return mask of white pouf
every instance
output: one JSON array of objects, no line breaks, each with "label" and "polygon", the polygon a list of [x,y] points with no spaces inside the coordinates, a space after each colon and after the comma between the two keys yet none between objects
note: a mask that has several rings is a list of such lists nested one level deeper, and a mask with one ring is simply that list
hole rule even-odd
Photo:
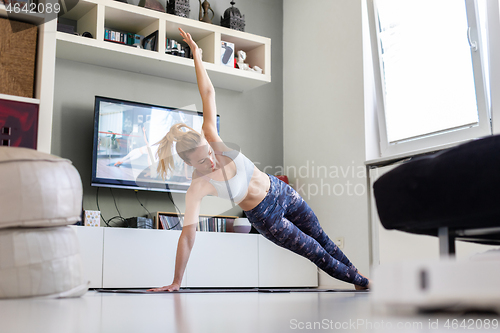
[{"label": "white pouf", "polygon": [[11,298],[41,296],[50,297],[75,297],[83,295],[88,289],[88,283],[83,280],[82,267],[78,241],[75,231],[70,227],[38,228],[20,228],[0,230],[0,298]]},{"label": "white pouf", "polygon": [[0,147],[0,228],[13,227],[33,227],[67,225],[74,224],[79,221],[82,211],[82,197],[83,193],[81,179],[79,173],[69,160],[27,148]]}]

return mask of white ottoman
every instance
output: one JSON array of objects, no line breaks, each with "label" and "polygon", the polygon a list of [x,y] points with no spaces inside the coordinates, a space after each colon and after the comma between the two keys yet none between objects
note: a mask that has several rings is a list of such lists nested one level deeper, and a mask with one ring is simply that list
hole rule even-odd
[{"label": "white ottoman", "polygon": [[62,227],[42,228],[16,228],[0,230],[0,299],[37,296],[60,297],[74,297],[83,295],[88,290],[88,283],[83,280],[82,265],[77,237],[73,229],[67,226]]},{"label": "white ottoman", "polygon": [[27,148],[0,147],[0,298],[39,296],[70,297],[82,295],[87,289],[87,284],[83,280],[78,240],[73,230],[65,225],[74,224],[81,219],[83,190],[79,173],[69,160]]},{"label": "white ottoman", "polygon": [[69,160],[27,148],[0,147],[0,228],[19,226],[52,226],[73,224],[80,220],[82,205],[82,186],[79,173]]}]

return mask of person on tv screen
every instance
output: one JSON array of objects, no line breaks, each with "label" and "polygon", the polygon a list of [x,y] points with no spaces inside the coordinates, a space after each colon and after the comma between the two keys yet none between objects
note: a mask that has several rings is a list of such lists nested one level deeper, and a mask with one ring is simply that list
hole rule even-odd
[{"label": "person on tv screen", "polygon": [[371,285],[370,280],[363,276],[322,229],[315,214],[301,196],[287,184],[274,176],[263,173],[246,157],[240,151],[229,148],[218,135],[216,123],[216,108],[215,91],[202,62],[201,52],[189,33],[179,29],[182,37],[191,49],[194,59],[197,82],[203,105],[203,126],[200,134],[185,124],[181,123],[173,125],[163,139],[158,142],[158,173],[164,177],[174,168],[173,156],[174,143],[176,152],[186,164],[194,167],[191,185],[186,194],[186,210],[182,229],[177,248],[174,278],[172,284],[162,287],[149,290],[154,291],[174,291],[179,290],[184,273],[195,239],[196,229],[199,219],[200,203],[205,196],[212,195],[231,200],[242,208],[253,227],[266,238],[278,245],[307,258],[328,274],[337,279],[354,284],[356,289],[368,289]]}]

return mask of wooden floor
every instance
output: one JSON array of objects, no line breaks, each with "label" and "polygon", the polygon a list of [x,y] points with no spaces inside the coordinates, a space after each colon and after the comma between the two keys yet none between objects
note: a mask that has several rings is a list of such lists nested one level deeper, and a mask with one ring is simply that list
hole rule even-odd
[{"label": "wooden floor", "polygon": [[[216,333],[299,332],[454,332],[466,330],[459,327],[455,329],[445,327],[447,321],[468,319],[481,320],[484,325],[486,319],[492,320],[496,318],[471,316],[463,317],[455,314],[396,316],[381,315],[376,313],[370,302],[370,293],[340,292],[336,293],[312,292],[268,293],[254,292],[154,294],[113,294],[90,291],[81,298],[67,299],[21,299],[0,301],[0,332],[11,333],[35,332],[40,333],[100,332],[104,333],[169,332],[194,333],[212,332]],[[486,332],[497,332],[500,330],[482,328]]]}]

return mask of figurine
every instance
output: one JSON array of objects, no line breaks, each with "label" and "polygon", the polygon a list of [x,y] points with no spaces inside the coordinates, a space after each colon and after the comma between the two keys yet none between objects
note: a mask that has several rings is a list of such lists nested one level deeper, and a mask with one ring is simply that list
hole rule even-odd
[{"label": "figurine", "polygon": [[[199,20],[204,22],[212,24],[212,20],[215,15],[214,11],[212,9],[209,2],[206,0],[202,3],[201,0],[199,0],[200,4],[199,16]],[[209,9],[212,13],[212,16],[213,17],[209,18],[209,12],[208,14]],[[203,10],[203,16],[202,13],[202,8]]]},{"label": "figurine", "polygon": [[238,59],[237,64],[239,69],[246,70],[250,70],[250,66],[244,62],[246,59],[246,53],[242,50],[240,50],[236,53],[238,53]]},{"label": "figurine", "polygon": [[260,67],[256,66],[255,65],[252,69],[250,66],[250,65],[244,62],[246,59],[246,52],[242,51],[244,50],[240,50],[236,53],[238,54],[237,60],[238,58],[237,63],[238,68],[243,70],[250,71],[254,71],[262,75],[263,71]]}]

